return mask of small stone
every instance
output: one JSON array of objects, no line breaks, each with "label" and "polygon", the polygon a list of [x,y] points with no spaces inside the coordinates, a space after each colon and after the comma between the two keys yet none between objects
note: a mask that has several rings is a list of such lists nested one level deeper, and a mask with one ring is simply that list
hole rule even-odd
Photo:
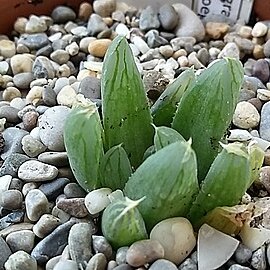
[{"label": "small stone", "polygon": [[5,58],[9,58],[13,57],[16,53],[16,49],[15,44],[13,41],[9,40],[2,39],[4,40],[0,40],[0,55],[4,57]]},{"label": "small stone", "polygon": [[267,56],[269,59],[270,55],[270,40],[267,40],[263,47],[263,52],[266,58]]},{"label": "small stone", "polygon": [[262,246],[253,253],[251,260],[251,265],[254,269],[259,270],[265,270],[267,269],[266,254],[266,250],[265,246]]},{"label": "small stone", "polygon": [[240,264],[234,264],[230,266],[228,270],[251,270],[251,268],[239,265]]},{"label": "small stone", "polygon": [[72,260],[76,262],[78,266],[83,265],[84,265],[84,263],[89,261],[92,256],[92,246],[91,248],[92,242],[91,244],[92,236],[92,228],[90,224],[86,223],[80,223],[73,225],[70,231],[68,239],[68,243],[70,256]]},{"label": "small stone", "polygon": [[21,97],[21,92],[15,87],[7,87],[3,92],[3,99],[6,101],[11,101],[13,99],[17,97]]},{"label": "small stone", "polygon": [[17,252],[13,254],[10,256],[9,257],[5,264],[5,269],[8,270],[19,270],[23,269],[32,270],[37,270],[37,264],[36,260],[29,255],[29,254],[24,251],[17,251]]},{"label": "small stone", "polygon": [[65,86],[61,89],[56,98],[58,104],[64,106],[71,107],[76,100],[77,93],[76,92],[73,87],[72,87],[69,85],[66,86]]},{"label": "small stone", "polygon": [[119,22],[124,24],[126,22],[125,15],[122,11],[118,10],[117,10],[113,12],[111,16],[114,21]]},{"label": "small stone", "polygon": [[89,44],[88,49],[89,53],[94,56],[97,57],[103,58],[104,57],[106,52],[108,48],[111,43],[111,40],[109,39],[101,39],[93,41]]},{"label": "small stone", "polygon": [[133,270],[133,269],[130,265],[126,264],[123,264],[119,265],[113,268],[115,270]]},{"label": "small stone", "polygon": [[18,174],[19,178],[20,178],[25,181],[32,181],[36,182],[49,181],[55,178],[56,177],[58,173],[58,169],[54,166],[46,164],[36,160],[30,160],[25,162],[19,167]]},{"label": "small stone", "polygon": [[37,189],[33,189],[28,192],[25,198],[25,205],[27,217],[32,221],[36,221],[44,214],[48,212],[49,205],[48,201],[46,197],[41,191]]},{"label": "small stone", "polygon": [[104,236],[93,235],[92,238],[92,242],[93,248],[96,254],[97,253],[101,253],[105,255],[108,261],[111,259],[113,253],[112,248],[108,241],[107,240]]},{"label": "small stone", "polygon": [[177,270],[177,269],[176,265],[169,261],[170,260],[163,259],[159,259],[155,261],[149,268],[149,270],[158,270],[162,269],[171,270]]},{"label": "small stone", "polygon": [[[185,47],[188,43],[190,46],[194,46],[196,42],[196,39],[194,37],[190,36],[191,37],[187,36],[189,37],[179,37],[173,38],[170,42],[174,51],[178,51],[179,50],[183,48],[181,47]],[[186,54],[183,54],[183,49],[180,56],[185,55],[187,56],[187,52],[185,50]]]},{"label": "small stone", "polygon": [[10,248],[13,253],[22,250],[28,253],[30,253],[32,250],[34,246],[35,242],[35,237],[34,233],[30,230],[20,230],[22,231],[18,231],[10,233],[6,238],[6,241]]},{"label": "small stone", "polygon": [[207,22],[205,27],[206,33],[211,39],[219,39],[225,35],[229,30],[230,28],[228,24],[227,23],[213,22]]},{"label": "small stone", "polygon": [[12,253],[9,247],[6,242],[2,237],[1,235],[0,238],[0,268],[3,269],[4,269],[4,265],[6,261],[7,261],[9,257]]},{"label": "small stone", "polygon": [[[21,143],[22,143],[22,148],[25,153],[30,157],[34,157],[38,156],[38,155],[46,150],[46,146],[44,145],[39,141],[35,139],[31,136],[29,135],[25,135],[27,136],[24,136]],[[30,113],[29,111],[28,113]]]},{"label": "small stone", "polygon": [[49,40],[47,35],[44,33],[39,33],[35,34],[22,34],[18,41],[18,44],[22,44],[26,46],[30,50],[36,50],[40,49],[45,46],[49,44]]},{"label": "small stone", "polygon": [[248,262],[252,256],[252,250],[251,250],[243,244],[241,243],[240,243],[236,250],[234,254],[234,258],[236,262],[240,264],[244,264]]},{"label": "small stone", "polygon": [[43,144],[47,146],[49,150],[56,151],[64,151],[64,144],[63,133],[64,123],[66,118],[70,111],[70,108],[69,108],[65,106],[56,106],[46,110],[44,114],[40,117],[39,121],[40,133],[40,138]]},{"label": "small stone", "polygon": [[252,32],[252,28],[249,26],[247,26],[243,25],[245,26],[241,26],[238,31],[238,34],[243,38],[251,38],[252,34],[251,34]]},{"label": "small stone", "polygon": [[114,12],[116,8],[116,1],[114,0],[98,0],[93,3],[93,8],[94,12],[102,17],[110,17],[113,11]]},{"label": "small stone", "polygon": [[93,8],[91,4],[87,2],[84,2],[80,4],[78,14],[78,18],[82,21],[87,22],[89,18],[93,11]]},{"label": "small stone", "polygon": [[232,129],[234,130],[230,130],[229,133],[228,140],[231,141],[239,141],[244,142],[248,141],[252,139],[252,135],[246,130],[238,129]]},{"label": "small stone", "polygon": [[0,107],[0,118],[5,118],[7,122],[11,123],[15,123],[15,124],[20,122],[18,115],[19,110],[15,108],[8,105],[5,105]]},{"label": "small stone", "polygon": [[9,68],[9,63],[6,61],[0,61],[0,74],[3,75],[7,74],[9,70],[10,66]]},{"label": "small stone", "polygon": [[180,66],[181,67],[185,67],[189,66],[189,61],[187,57],[185,56],[181,56],[178,58],[178,62]]},{"label": "small stone", "polygon": [[15,86],[20,89],[29,89],[29,87],[32,80],[33,82],[34,77],[32,73],[33,72],[23,72],[18,74],[17,74],[13,77],[13,81]]},{"label": "small stone", "polygon": [[258,181],[267,191],[268,192],[270,192],[270,166],[263,166],[260,171],[260,173]]},{"label": "small stone", "polygon": [[164,38],[160,36],[159,37],[159,32],[156,30],[151,30],[146,33],[145,37],[147,41],[148,46],[151,48],[153,48],[160,47],[160,46],[168,44],[168,41]]},{"label": "small stone", "polygon": [[195,263],[191,258],[187,258],[184,262],[181,263],[178,269],[179,270],[196,270],[198,269],[196,261]]},{"label": "small stone", "polygon": [[143,31],[147,31],[153,29],[158,29],[160,25],[160,24],[157,13],[154,10],[151,6],[147,6],[146,8],[142,10],[139,21],[139,28]]},{"label": "small stone", "polygon": [[21,141],[24,136],[28,134],[28,132],[24,130],[18,128],[12,127],[8,128],[7,128],[2,132],[5,142],[5,144],[3,152],[1,156],[1,158],[5,160],[6,158],[12,154],[17,153],[18,153],[22,154],[23,152],[21,144]]},{"label": "small stone", "polygon": [[141,240],[134,243],[130,246],[127,252],[126,259],[128,264],[134,267],[137,267],[142,266],[148,263],[150,263],[158,259],[160,259],[164,257],[164,249],[160,243],[158,241],[154,240],[146,239],[148,240]]},{"label": "small stone", "polygon": [[24,54],[21,55],[19,54],[17,55],[13,55],[15,56],[11,57],[10,62],[11,69],[13,73],[13,75],[15,75],[19,73],[30,72],[32,71],[33,64],[34,62],[28,55]]},{"label": "small stone", "polygon": [[257,59],[263,58],[265,57],[264,52],[264,47],[261,45],[256,44],[254,47],[253,54],[254,58]]},{"label": "small stone", "polygon": [[[29,131],[33,130],[36,126],[39,114],[37,112],[33,111],[29,111],[24,114],[22,118],[23,124],[25,130]],[[37,151],[39,149],[40,149],[38,154],[39,154],[44,151],[42,149],[46,150],[46,146],[44,149],[44,145],[42,148],[40,144],[38,148],[38,149],[36,148]],[[37,146],[37,145],[38,144],[34,145]]]},{"label": "small stone", "polygon": [[79,269],[75,261],[70,260],[66,260],[62,259],[58,261],[55,265],[53,269],[54,270],[64,270],[62,269],[69,270],[77,270]]},{"label": "small stone", "polygon": [[16,210],[21,209],[23,200],[23,196],[21,192],[17,190],[7,190],[1,193],[0,202],[0,206],[8,210]]},{"label": "small stone", "polygon": [[267,149],[265,152],[264,161],[264,165],[269,166],[270,166],[270,149]]},{"label": "small stone", "polygon": [[39,189],[45,194],[49,201],[55,200],[57,197],[58,196],[63,193],[64,187],[71,181],[67,178],[59,178],[47,183],[45,183],[39,186]]},{"label": "small stone", "polygon": [[239,59],[240,57],[240,51],[238,47],[235,43],[231,42],[230,42],[229,43],[228,42],[219,54],[218,57],[219,58],[229,57]]},{"label": "small stone", "polygon": [[259,59],[255,64],[253,68],[253,76],[257,77],[258,78],[264,83],[268,82],[270,74],[269,68],[269,64],[267,60],[263,59]]},{"label": "small stone", "polygon": [[30,15],[28,20],[25,26],[25,32],[30,34],[37,33],[41,33],[46,31],[47,29],[47,25],[45,20],[44,19],[44,18],[34,15]]},{"label": "small stone", "polygon": [[57,96],[55,92],[56,91],[53,91],[52,87],[48,85],[45,85],[43,88],[42,95],[42,99],[45,105],[51,106],[55,106],[57,104],[56,101],[56,96]]},{"label": "small stone", "polygon": [[43,214],[38,221],[33,227],[33,232],[37,237],[42,238],[43,238],[50,234],[55,228],[61,224],[60,219],[52,215],[48,214]]},{"label": "small stone", "polygon": [[32,71],[36,79],[39,78],[53,79],[55,75],[55,72],[52,64],[48,58],[44,56],[38,56],[35,60],[33,66]]},{"label": "small stone", "polygon": [[75,224],[75,220],[71,220],[57,227],[54,231],[39,242],[35,247],[31,253],[31,256],[36,259],[39,264],[44,264],[51,258],[61,254],[65,246],[67,245],[68,241],[68,235],[71,227]]},{"label": "small stone", "polygon": [[266,140],[269,141],[270,141],[270,102],[268,101],[263,105],[261,113],[261,120],[260,124],[259,131],[261,138]]},{"label": "small stone", "polygon": [[120,23],[116,26],[115,31],[116,33],[121,36],[125,36],[128,40],[130,37],[130,31],[127,26],[123,23]]},{"label": "small stone", "polygon": [[[36,56],[39,57],[37,56],[42,56],[49,57],[53,50],[52,45],[50,44],[47,45],[41,48],[36,51]],[[21,43],[20,45],[22,45]]]},{"label": "small stone", "polygon": [[66,46],[65,50],[67,51],[70,56],[74,56],[78,54],[79,50],[79,47],[77,43],[76,42],[72,42],[72,43],[67,46]]},{"label": "small stone", "polygon": [[60,167],[61,166],[66,166],[69,164],[68,161],[67,153],[65,152],[43,152],[45,153],[41,153],[38,157],[38,160],[45,163],[56,166]]},{"label": "small stone", "polygon": [[82,93],[86,98],[95,99],[100,99],[101,97],[101,90],[100,79],[96,79],[98,78],[87,76],[89,77],[85,77],[81,82],[79,88],[79,93]]},{"label": "small stone", "polygon": [[129,248],[128,246],[125,246],[118,248],[116,254],[115,259],[118,265],[127,263],[126,258],[127,252]]},{"label": "small stone", "polygon": [[248,39],[237,37],[234,40],[234,41],[239,48],[240,50],[241,51],[246,54],[252,54],[252,53],[254,49],[255,44],[252,41]]},{"label": "small stone", "polygon": [[194,37],[197,41],[201,41],[204,38],[205,34],[205,30],[204,26],[198,16],[189,8],[183,4],[178,3],[173,5],[174,8],[178,14],[181,23],[177,26],[175,30],[176,36],[181,37]]},{"label": "small stone", "polygon": [[258,89],[257,92],[257,98],[258,98],[263,101],[269,101],[270,99],[270,91],[265,89]]},{"label": "small stone", "polygon": [[84,198],[86,194],[86,192],[76,183],[68,183],[64,188],[64,193],[67,198]]},{"label": "small stone", "polygon": [[79,218],[82,218],[87,216],[88,214],[87,207],[86,209],[85,203],[85,199],[83,198],[72,198],[70,199],[61,199],[57,202],[56,206],[60,209],[72,216]]},{"label": "small stone", "polygon": [[268,28],[265,24],[261,22],[257,22],[254,26],[251,33],[253,37],[262,37],[266,35],[268,30]]},{"label": "small stone", "polygon": [[67,63],[67,61],[68,61],[70,57],[68,52],[64,50],[58,49],[60,50],[57,50],[51,53],[50,58],[57,63],[61,65],[62,64]]},{"label": "small stone", "polygon": [[[94,36],[103,31],[108,29],[108,27],[101,17],[98,14],[92,13],[88,21],[87,30],[89,31],[89,35],[92,36]],[[95,1],[95,3],[98,2],[100,1]]]},{"label": "small stone", "polygon": [[57,68],[56,76],[59,77],[68,77],[72,74],[71,71],[70,66],[66,65],[68,64],[64,64],[58,67]]},{"label": "small stone", "polygon": [[66,6],[58,6],[52,11],[51,16],[55,23],[61,23],[63,24],[69,21],[74,21],[76,17],[76,15],[74,11],[70,8]]},{"label": "small stone", "polygon": [[178,24],[179,22],[179,17],[173,6],[172,6],[168,4],[164,4],[159,8],[159,12],[158,17],[161,25],[164,30],[169,31],[173,30]]},{"label": "small stone", "polygon": [[107,262],[106,256],[105,255],[101,253],[98,253],[96,254],[90,258],[89,262],[87,263],[86,270],[106,270]]},{"label": "small stone", "polygon": [[174,52],[171,46],[169,45],[163,45],[165,46],[160,46],[159,49],[160,54],[161,54],[166,58],[172,57]]},{"label": "small stone", "polygon": [[99,189],[94,190],[90,192],[89,192],[85,198],[85,205],[90,214],[94,215],[95,214],[99,213],[105,209],[110,203],[108,196],[112,191],[110,188],[101,188]]},{"label": "small stone", "polygon": [[255,106],[254,107],[251,103],[244,101],[242,101],[237,104],[233,117],[233,121],[234,125],[240,128],[247,129],[257,127],[260,121],[260,115],[257,110]]},{"label": "small stone", "polygon": [[[177,265],[183,261],[191,252],[195,246],[196,242],[192,226],[188,220],[184,218],[178,217],[180,218],[171,218],[164,220],[160,222],[151,230],[150,234],[150,238],[157,241],[163,245],[164,251],[164,258],[169,260]],[[173,241],[169,240],[171,239],[176,239]]]}]

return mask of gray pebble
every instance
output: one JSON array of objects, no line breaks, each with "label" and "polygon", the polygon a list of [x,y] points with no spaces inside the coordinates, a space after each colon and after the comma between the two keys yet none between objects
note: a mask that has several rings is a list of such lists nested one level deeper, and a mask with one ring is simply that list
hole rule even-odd
[{"label": "gray pebble", "polygon": [[50,58],[57,63],[61,65],[67,63],[67,61],[68,61],[70,57],[69,53],[65,50],[64,50],[58,49],[60,50],[55,50],[55,51],[51,53]]},{"label": "gray pebble", "polygon": [[38,56],[35,60],[33,66],[32,71],[35,79],[40,78],[53,79],[55,75],[55,71],[53,66],[49,59],[47,57],[43,56]]},{"label": "gray pebble", "polygon": [[191,36],[192,37],[177,37],[171,40],[170,42],[174,51],[180,50],[182,48],[186,46],[186,44],[191,44],[189,45],[194,46],[196,42],[196,39],[195,38]]},{"label": "gray pebble", "polygon": [[29,48],[31,50],[37,50],[49,44],[49,40],[47,35],[43,33],[39,33],[35,34],[22,34],[18,41],[18,44],[22,44]]},{"label": "gray pebble", "polygon": [[113,253],[112,248],[110,244],[104,236],[93,235],[92,238],[93,250],[94,248],[95,253],[101,253],[105,255],[108,261],[111,259]]},{"label": "gray pebble", "polygon": [[113,268],[115,270],[132,270],[133,269],[130,265],[126,264],[123,264],[119,265]]},{"label": "gray pebble", "polygon": [[48,85],[45,85],[42,92],[42,99],[45,105],[51,106],[55,106],[57,104],[56,99],[56,95],[55,91],[53,91],[52,87]]},{"label": "gray pebble", "polygon": [[240,50],[241,51],[246,54],[252,54],[252,53],[254,49],[254,44],[251,40],[244,38],[243,38],[238,37],[234,39],[234,41],[239,48]]},{"label": "gray pebble", "polygon": [[241,243],[240,243],[236,250],[234,254],[234,258],[237,263],[242,264],[246,264],[244,263],[248,262],[252,255],[252,250],[251,250],[243,244]]},{"label": "gray pebble", "polygon": [[67,152],[43,152],[45,153],[41,153],[38,157],[38,160],[45,163],[59,167],[67,166],[69,164],[68,159]]},{"label": "gray pebble", "polygon": [[238,102],[245,101],[247,101],[251,99],[256,97],[256,93],[253,92],[255,91],[245,89],[241,89],[240,92],[239,99],[238,97]]},{"label": "gray pebble", "polygon": [[40,134],[41,141],[47,146],[49,150],[56,151],[64,151],[64,144],[63,133],[64,123],[66,118],[70,111],[70,108],[69,108],[65,106],[57,106],[50,108],[41,116],[39,120]]},{"label": "gray pebble", "polygon": [[71,181],[67,178],[58,178],[50,182],[42,184],[39,188],[46,196],[50,202],[54,200],[62,193],[63,193],[64,187]]},{"label": "gray pebble", "polygon": [[84,198],[86,196],[86,192],[76,183],[69,183],[65,185],[64,189],[64,193],[67,198]]},{"label": "gray pebble", "polygon": [[91,15],[88,22],[87,29],[89,31],[89,35],[92,36],[94,36],[103,31],[108,29],[108,27],[103,20],[102,17],[97,14],[91,14]]},{"label": "gray pebble", "polygon": [[60,209],[72,216],[74,217],[81,218],[85,217],[88,215],[88,211],[86,207],[84,201],[86,200],[83,198],[73,198],[71,199],[62,199],[57,202],[56,206]]},{"label": "gray pebble", "polygon": [[24,209],[23,211],[16,211],[9,213],[11,214],[6,215],[0,219],[0,230],[2,230],[13,225],[18,223],[22,223],[24,219],[25,213]]},{"label": "gray pebble", "polygon": [[177,26],[175,30],[176,36],[181,37],[194,37],[197,41],[201,41],[204,38],[205,34],[205,29],[203,24],[199,17],[189,8],[183,4],[178,3],[180,4],[174,4],[173,6],[177,13],[178,13],[179,19],[181,23]]},{"label": "gray pebble", "polygon": [[[34,157],[38,156],[38,155],[46,150],[46,146],[39,141],[34,138],[30,135],[27,135],[23,137],[21,142],[22,144],[22,148],[26,155],[27,155],[30,157]],[[30,113],[29,111],[28,114]]]},{"label": "gray pebble", "polygon": [[0,206],[8,210],[16,210],[21,209],[23,200],[23,196],[21,192],[17,190],[8,190],[1,193],[0,202]]},{"label": "gray pebble", "polygon": [[57,262],[53,269],[54,270],[77,270],[79,269],[76,262],[71,260],[66,260],[60,259],[58,263]]},{"label": "gray pebble", "polygon": [[20,230],[22,231],[13,232],[9,234],[6,238],[6,241],[13,253],[18,252],[16,251],[22,250],[28,253],[32,253],[31,252],[34,247],[35,243],[35,234],[30,230]]},{"label": "gray pebble", "polygon": [[261,119],[259,128],[259,132],[262,139],[269,141],[270,141],[270,101],[264,104],[261,111]]},{"label": "gray pebble", "polygon": [[49,57],[50,55],[53,51],[52,45],[50,44],[49,44],[45,46],[36,51],[36,56],[39,57],[37,56],[42,56]]},{"label": "gray pebble", "polygon": [[107,262],[106,256],[105,255],[101,253],[98,253],[93,256],[92,257],[87,264],[86,269],[87,270],[106,270]]},{"label": "gray pebble", "polygon": [[37,221],[43,214],[47,213],[49,208],[49,204],[47,199],[45,195],[39,190],[37,189],[33,189],[28,192],[25,198],[25,205],[27,217],[32,221]]},{"label": "gray pebble", "polygon": [[4,239],[0,236],[0,269],[3,270],[4,270],[4,265],[6,261],[7,261],[9,257],[12,253],[9,247]]},{"label": "gray pebble", "polygon": [[30,72],[24,72],[22,73],[21,73],[14,75],[13,80],[15,86],[20,89],[29,89],[30,85],[34,78],[33,74]]},{"label": "gray pebble", "polygon": [[12,107],[8,105],[5,105],[0,107],[0,118],[6,118],[6,121],[10,123],[16,124],[20,122],[18,115],[19,110],[16,108]]},{"label": "gray pebble", "polygon": [[44,264],[51,258],[61,254],[68,242],[68,235],[71,227],[75,224],[75,220],[71,220],[59,226],[50,234],[39,242],[35,247],[31,253],[31,256],[35,258],[39,264]]},{"label": "gray pebble", "polygon": [[102,17],[107,17],[111,16],[112,12],[114,12],[116,7],[116,1],[114,0],[100,0],[93,3],[93,10]]},{"label": "gray pebble", "polygon": [[270,72],[269,68],[269,64],[267,60],[263,59],[258,59],[260,60],[257,60],[253,68],[252,75],[258,78],[264,83],[268,82],[269,80]]},{"label": "gray pebble", "polygon": [[56,40],[52,42],[52,47],[54,51],[59,50],[64,50],[68,44],[69,44],[67,40],[59,39],[60,40]]},{"label": "gray pebble", "polygon": [[118,266],[116,262],[114,260],[110,260],[112,261],[109,261],[107,266],[107,270],[109,270],[116,269],[114,268]]},{"label": "gray pebble", "polygon": [[85,262],[88,262],[92,256],[92,250],[91,245],[92,245],[91,241],[92,237],[92,228],[90,224],[86,223],[79,223],[74,225],[73,225],[70,231],[68,239],[68,243],[70,256],[72,260],[76,262],[79,267],[83,267]]},{"label": "gray pebble", "polygon": [[206,48],[202,48],[198,51],[197,56],[198,60],[205,66],[207,66],[207,63],[208,65],[210,59],[210,55],[207,49]]},{"label": "gray pebble", "polygon": [[10,175],[16,178],[19,167],[24,163],[24,162],[29,160],[30,158],[27,156],[22,154],[16,153],[9,155],[5,160],[3,164],[0,169],[0,176],[6,175]]},{"label": "gray pebble", "polygon": [[24,251],[17,251],[17,252],[13,254],[10,256],[5,264],[5,269],[8,270],[20,270],[24,269],[31,270],[37,270],[37,264],[36,260],[29,255],[29,254]]},{"label": "gray pebble", "polygon": [[157,13],[155,11],[151,6],[147,6],[146,8],[142,10],[139,21],[139,28],[143,31],[147,31],[153,29],[158,29],[160,26],[160,24]]},{"label": "gray pebble", "polygon": [[266,250],[265,246],[262,246],[253,253],[251,260],[251,265],[254,269],[259,270],[265,270],[267,269],[266,254]]},{"label": "gray pebble", "polygon": [[42,238],[43,238],[50,234],[53,230],[61,224],[61,220],[56,217],[52,215],[48,214],[43,214],[38,221],[33,227],[33,232],[37,237]]},{"label": "gray pebble", "polygon": [[151,30],[146,33],[145,37],[147,41],[148,46],[151,48],[153,48],[160,47],[160,46],[168,44],[168,41],[164,38],[160,36],[159,37],[159,32],[156,30]]},{"label": "gray pebble", "polygon": [[66,22],[75,20],[76,16],[76,14],[73,9],[70,8],[66,6],[58,6],[52,11],[51,16],[55,23],[57,23],[61,24],[66,23]]},{"label": "gray pebble", "polygon": [[178,268],[178,270],[196,270],[198,269],[197,265],[192,259],[188,258],[183,262],[182,262]]},{"label": "gray pebble", "polygon": [[239,265],[240,264],[234,264],[230,266],[228,270],[251,270],[251,268]]},{"label": "gray pebble", "polygon": [[17,190],[22,191],[23,183],[24,182],[19,179],[14,177],[14,179],[13,177],[9,187],[10,190]]},{"label": "gray pebble", "polygon": [[76,27],[72,29],[71,28],[71,32],[72,34],[81,38],[88,36],[89,32],[87,29],[87,27],[83,26],[80,26]]},{"label": "gray pebble", "polygon": [[172,6],[168,4],[163,4],[159,9],[159,18],[162,28],[167,31],[171,31],[172,30],[178,25],[179,21],[179,17],[173,6]]},{"label": "gray pebble", "polygon": [[169,261],[164,259],[159,259],[155,261],[149,268],[149,270],[158,270],[162,269],[171,270],[177,270],[177,269],[176,265]]},{"label": "gray pebble", "polygon": [[86,98],[95,99],[100,99],[101,97],[101,90],[100,79],[99,79],[95,77],[87,76],[80,82],[79,91],[79,93],[82,93]]},{"label": "gray pebble", "polygon": [[58,169],[54,166],[47,164],[41,162],[36,160],[30,160],[25,162],[20,166],[20,167],[18,171],[18,177],[23,180],[25,181],[32,182],[40,182],[53,180],[57,175],[58,173]]},{"label": "gray pebble", "polygon": [[264,47],[264,53],[265,57],[269,58],[270,56],[270,40],[267,40],[263,47]]},{"label": "gray pebble", "polygon": [[15,153],[19,153],[22,154],[23,152],[21,144],[21,141],[24,136],[28,134],[28,132],[24,130],[18,128],[12,127],[8,128],[7,128],[2,132],[5,142],[5,144],[3,152],[1,156],[1,158],[5,160],[8,156]]},{"label": "gray pebble", "polygon": [[116,253],[115,261],[116,261],[118,265],[127,263],[126,260],[126,258],[127,252],[129,248],[128,246],[126,246],[118,248],[117,252]]}]

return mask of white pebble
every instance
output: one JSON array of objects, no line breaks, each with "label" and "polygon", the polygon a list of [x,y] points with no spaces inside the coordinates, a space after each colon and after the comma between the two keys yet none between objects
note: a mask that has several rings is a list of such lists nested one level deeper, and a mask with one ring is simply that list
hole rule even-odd
[{"label": "white pebble", "polygon": [[137,36],[136,36],[134,37],[133,37],[132,41],[134,45],[138,48],[141,53],[144,54],[151,49],[149,47],[147,44],[141,37]]},{"label": "white pebble", "polygon": [[69,107],[73,106],[72,105],[76,100],[76,95],[77,95],[75,90],[69,85],[65,86],[60,90],[60,91],[57,96],[57,101],[59,105],[64,105]]}]

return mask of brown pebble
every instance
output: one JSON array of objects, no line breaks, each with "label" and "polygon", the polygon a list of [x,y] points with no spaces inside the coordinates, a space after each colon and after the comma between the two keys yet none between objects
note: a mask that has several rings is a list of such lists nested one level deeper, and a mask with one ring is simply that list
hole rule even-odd
[{"label": "brown pebble", "polygon": [[265,58],[264,51],[264,47],[261,45],[256,44],[254,47],[253,51],[253,55],[255,59],[258,59]]},{"label": "brown pebble", "polygon": [[111,40],[109,39],[98,39],[100,40],[95,40],[90,43],[88,47],[88,50],[90,54],[96,57],[104,57],[106,52],[108,48],[111,43]]},{"label": "brown pebble", "polygon": [[154,240],[146,239],[148,240],[141,240],[134,243],[130,246],[127,252],[126,256],[126,260],[128,264],[134,267],[137,267],[142,266],[148,263],[150,263],[158,259],[160,259],[164,257],[164,249],[160,243],[158,241]]},{"label": "brown pebble", "polygon": [[26,112],[23,116],[22,121],[23,119],[23,123],[25,130],[30,131],[34,128],[35,128],[37,123],[38,117],[39,116],[37,112],[33,111],[28,111],[30,112]]},{"label": "brown pebble", "polygon": [[259,113],[261,111],[262,105],[263,105],[261,100],[258,98],[252,98],[248,100],[248,102],[255,106]]},{"label": "brown pebble", "polygon": [[228,24],[224,23],[214,22],[208,22],[206,25],[206,32],[210,38],[214,39],[218,39],[226,34],[230,28]]},{"label": "brown pebble", "polygon": [[71,199],[61,199],[57,202],[56,206],[60,209],[74,217],[81,218],[86,217],[88,214],[88,212],[84,202],[86,200],[83,198],[73,198]]},{"label": "brown pebble", "polygon": [[261,168],[259,179],[259,184],[263,185],[265,189],[266,189],[269,194],[270,192],[270,166],[265,166]]},{"label": "brown pebble", "polygon": [[89,18],[93,11],[92,5],[91,4],[87,2],[83,2],[82,4],[81,2],[78,13],[78,18],[83,21],[88,21]]}]

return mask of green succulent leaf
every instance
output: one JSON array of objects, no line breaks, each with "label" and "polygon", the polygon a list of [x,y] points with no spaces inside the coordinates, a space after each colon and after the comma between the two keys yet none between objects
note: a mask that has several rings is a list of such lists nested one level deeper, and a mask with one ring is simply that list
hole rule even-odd
[{"label": "green succulent leaf", "polygon": [[105,147],[107,150],[116,145],[121,144],[127,153],[132,166],[138,167],[142,161],[145,150],[152,144],[154,130],[151,125],[152,119],[146,94],[141,77],[136,66],[132,52],[126,40],[123,36],[117,36],[112,42],[106,54],[104,62],[101,83],[101,88],[103,104],[102,109],[103,121],[105,136]]}]

